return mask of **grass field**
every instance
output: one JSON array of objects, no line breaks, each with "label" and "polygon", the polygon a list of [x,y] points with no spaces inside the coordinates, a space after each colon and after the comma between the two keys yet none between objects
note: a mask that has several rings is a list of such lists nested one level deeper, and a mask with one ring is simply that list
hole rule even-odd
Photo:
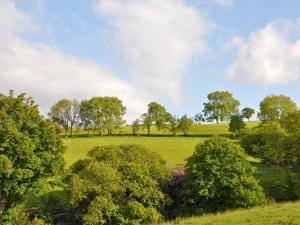
[{"label": "grass field", "polygon": [[168,165],[174,167],[184,165],[186,158],[193,152],[195,145],[199,143],[206,138],[191,137],[187,138],[183,137],[134,137],[130,136],[122,137],[115,136],[111,137],[103,136],[105,137],[81,138],[72,138],[64,139],[65,145],[68,147],[65,154],[65,158],[67,162],[67,165],[70,165],[79,159],[86,157],[87,153],[91,149],[96,146],[107,145],[134,144],[140,144],[144,146],[150,150],[159,154],[167,161]]},{"label": "grass field", "polygon": [[[194,136],[202,136],[221,135],[227,135],[231,133],[228,130],[229,127],[227,123],[221,123],[219,124],[194,124],[191,129],[189,133],[189,135]],[[132,135],[131,125],[127,125],[118,130],[114,130],[114,134]],[[172,136],[167,130],[158,130],[155,126],[151,126],[151,135]],[[246,122],[247,128],[250,128],[258,125],[259,123],[258,121],[254,121],[252,122]],[[84,135],[87,133],[81,129],[74,131],[75,136],[76,135]],[[140,135],[145,135],[147,134],[147,130],[142,128],[138,131],[139,136]],[[178,130],[177,135],[183,135],[183,133],[179,131]],[[104,133],[105,135],[105,130]]]},{"label": "grass field", "polygon": [[171,222],[160,224],[161,225],[300,225],[300,201],[295,203],[274,204],[264,207],[255,208],[251,209],[239,210],[229,212],[221,213],[214,215],[207,215],[199,217],[193,217],[186,219],[178,220]]},{"label": "grass field", "polygon": [[[205,134],[211,136],[218,133],[223,135],[228,128],[228,124],[220,124],[216,125],[211,124],[209,125],[198,125],[193,128],[197,131],[199,136],[192,137],[154,136],[146,137],[148,136],[105,136],[101,137],[97,136],[88,138],[86,137],[77,137],[64,139],[64,142],[67,148],[66,150],[65,157],[68,167],[77,160],[85,158],[89,150],[96,146],[107,145],[134,144],[141,144],[150,150],[159,154],[167,163],[169,167],[174,168],[184,165],[186,158],[192,154],[196,145],[209,137],[202,137],[201,135]],[[285,170],[278,166],[261,164],[258,160],[249,157],[249,161],[257,168],[256,177],[264,188],[267,195],[277,200],[282,201],[291,199],[291,191],[288,184],[289,180]],[[249,126],[257,125],[257,122],[246,124]]]}]

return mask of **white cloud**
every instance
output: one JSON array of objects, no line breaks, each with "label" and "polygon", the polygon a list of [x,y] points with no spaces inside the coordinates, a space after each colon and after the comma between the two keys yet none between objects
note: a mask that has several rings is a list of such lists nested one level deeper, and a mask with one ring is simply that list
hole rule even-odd
[{"label": "white cloud", "polygon": [[226,71],[227,76],[233,79],[237,79],[247,83],[260,84],[285,84],[291,82],[300,80],[300,25],[299,21],[293,22],[285,21],[280,23],[271,23],[262,29],[252,33],[249,37],[245,38],[237,37],[234,38],[233,43],[237,48],[237,53],[235,61]]},{"label": "white cloud", "polygon": [[89,98],[93,96],[100,96],[104,95],[117,96],[123,99],[128,109],[127,119],[130,121],[144,111],[146,106],[147,100],[143,98],[139,98],[134,87],[119,79],[111,72],[102,66],[93,62],[86,61],[67,55],[48,45],[42,44],[35,44],[29,43],[19,38],[16,34],[25,25],[30,24],[30,18],[16,9],[11,1],[5,0],[0,0],[0,91],[7,93],[10,88],[18,92],[25,92],[34,97],[45,113],[55,101],[61,98]]},{"label": "white cloud", "polygon": [[210,29],[211,25],[199,12],[198,10],[190,6],[182,0],[95,0],[97,8],[100,14],[105,16],[115,26],[116,30],[115,35],[121,50],[130,66],[131,71],[134,83],[136,87],[140,87],[141,93],[144,93],[151,97],[165,97],[169,98],[176,104],[182,103],[183,99],[181,88],[182,79],[193,56],[204,51],[206,47],[204,39]]}]

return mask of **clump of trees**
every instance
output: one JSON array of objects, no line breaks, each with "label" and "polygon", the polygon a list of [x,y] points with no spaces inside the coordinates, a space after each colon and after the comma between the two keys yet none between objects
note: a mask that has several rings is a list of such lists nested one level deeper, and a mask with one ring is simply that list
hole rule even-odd
[{"label": "clump of trees", "polygon": [[254,168],[251,166],[243,149],[237,145],[233,144],[230,140],[219,137],[214,137],[198,145],[197,144],[195,151],[192,156],[188,158],[186,166],[186,172],[183,178],[182,185],[180,192],[180,203],[181,213],[186,214],[200,214],[226,210],[234,208],[246,208],[260,205],[265,203],[265,196],[262,188],[258,183],[253,176]]},{"label": "clump of trees", "polygon": [[178,131],[182,131],[184,135],[188,135],[189,132],[193,124],[193,120],[186,115],[185,115],[180,118],[177,117],[168,112],[165,107],[160,104],[156,102],[152,102],[148,104],[148,108],[147,112],[141,115],[141,120],[143,125],[147,130],[147,134],[150,135],[151,131],[151,127],[155,125],[158,130],[166,130],[170,132],[173,136],[176,136],[177,132]]},{"label": "clump of trees", "polygon": [[214,121],[214,119],[217,123],[227,121],[229,121],[231,115],[237,114],[239,110],[240,102],[236,99],[233,96],[230,92],[226,91],[217,91],[209,94],[208,93],[207,99],[208,97],[208,102],[204,104],[204,109],[203,111],[204,115],[208,121]]},{"label": "clump of trees", "polygon": [[89,100],[84,100],[80,103],[76,100],[70,100],[64,99],[59,101],[51,107],[49,115],[52,120],[56,122],[64,128],[67,137],[69,130],[72,137],[72,131],[74,126],[77,125],[77,127],[81,126],[87,131],[89,136],[91,131],[96,131],[101,135],[103,135],[105,129],[108,135],[112,135],[114,130],[119,128],[126,123],[123,117],[126,112],[126,107],[123,105],[121,100],[116,97],[94,97]]},{"label": "clump of trees", "polygon": [[297,147],[299,143],[298,141],[299,135],[297,126],[300,126],[300,114],[296,107],[296,103],[293,102],[290,97],[282,96],[283,95],[277,96],[272,95],[265,98],[260,104],[260,108],[259,117],[261,121],[260,125],[252,129],[243,131],[241,137],[241,144],[246,150],[250,154],[257,157],[260,157],[268,162],[276,164],[290,166],[295,165],[300,162],[296,154],[300,154],[300,149]]},{"label": "clump of trees", "polygon": [[170,173],[160,156],[138,145],[122,145],[118,146],[108,146],[96,147],[89,152],[87,159],[77,161],[71,168],[70,174],[65,178],[65,191],[60,192],[61,197],[67,195],[67,197],[56,198],[57,200],[53,201],[53,197],[44,198],[44,204],[48,206],[45,210],[55,222],[62,222],[70,224],[145,224],[156,223],[163,218],[163,210],[169,201],[168,196],[164,193],[163,188],[170,179]]},{"label": "clump of trees", "polygon": [[54,123],[49,120],[45,120],[40,114],[37,106],[32,98],[27,98],[23,93],[15,98],[12,91],[9,96],[0,95],[0,224],[4,224],[3,218],[9,219],[8,213],[24,200],[24,196],[34,188],[38,184],[44,180],[59,174],[63,171],[64,165],[64,161],[63,157],[64,149],[61,138],[59,134],[59,129]]}]

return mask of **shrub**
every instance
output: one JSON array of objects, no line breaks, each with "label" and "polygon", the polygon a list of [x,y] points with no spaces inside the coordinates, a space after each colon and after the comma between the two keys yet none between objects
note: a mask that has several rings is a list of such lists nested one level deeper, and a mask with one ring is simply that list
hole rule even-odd
[{"label": "shrub", "polygon": [[76,210],[77,219],[84,224],[136,224],[157,222],[162,216],[161,211],[168,200],[167,196],[162,192],[162,187],[170,178],[169,171],[165,168],[165,163],[158,155],[148,151],[141,146],[135,145],[123,145],[119,146],[109,146],[97,147],[90,151],[86,160],[81,160],[75,163],[72,167],[72,173],[68,180],[68,189],[71,194],[71,204]]},{"label": "shrub", "polygon": [[184,177],[183,186],[181,192],[183,208],[185,208],[185,214],[198,214],[236,208],[246,208],[256,206],[265,202],[265,197],[262,189],[252,175],[254,170],[254,169],[247,160],[243,149],[224,138],[218,137],[214,137],[196,146],[196,149],[192,156],[188,158],[186,166],[187,171]]}]

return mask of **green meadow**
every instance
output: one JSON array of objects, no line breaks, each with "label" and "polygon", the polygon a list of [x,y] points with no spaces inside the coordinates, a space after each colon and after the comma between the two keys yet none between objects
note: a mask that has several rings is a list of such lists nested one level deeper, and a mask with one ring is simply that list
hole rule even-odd
[{"label": "green meadow", "polygon": [[[186,160],[193,152],[196,145],[213,135],[228,135],[228,124],[214,124],[194,125],[190,137],[184,137],[181,135],[174,137],[165,132],[156,130],[154,126],[150,138],[143,133],[139,136],[131,136],[127,135],[115,136],[100,136],[86,137],[82,131],[77,131],[77,136],[70,138],[65,138],[64,141],[66,148],[65,157],[68,167],[78,160],[85,158],[89,150],[96,146],[130,144],[139,144],[144,146],[148,149],[159,154],[167,163],[168,167],[173,169],[184,165]],[[259,159],[249,157],[249,161],[256,167],[255,175],[260,182],[268,196],[280,201],[288,200],[292,197],[288,185],[289,180],[286,171],[278,165],[268,165],[261,163]],[[130,134],[130,125],[122,129],[123,134]],[[247,123],[247,127],[252,127],[257,125],[257,122]]]},{"label": "green meadow", "polygon": [[161,224],[162,225],[300,225],[300,202],[296,202],[294,203],[290,203],[274,204],[264,207],[259,207],[251,209],[244,209],[215,214],[200,216],[202,217],[193,217],[185,219],[179,219],[175,221]]}]

